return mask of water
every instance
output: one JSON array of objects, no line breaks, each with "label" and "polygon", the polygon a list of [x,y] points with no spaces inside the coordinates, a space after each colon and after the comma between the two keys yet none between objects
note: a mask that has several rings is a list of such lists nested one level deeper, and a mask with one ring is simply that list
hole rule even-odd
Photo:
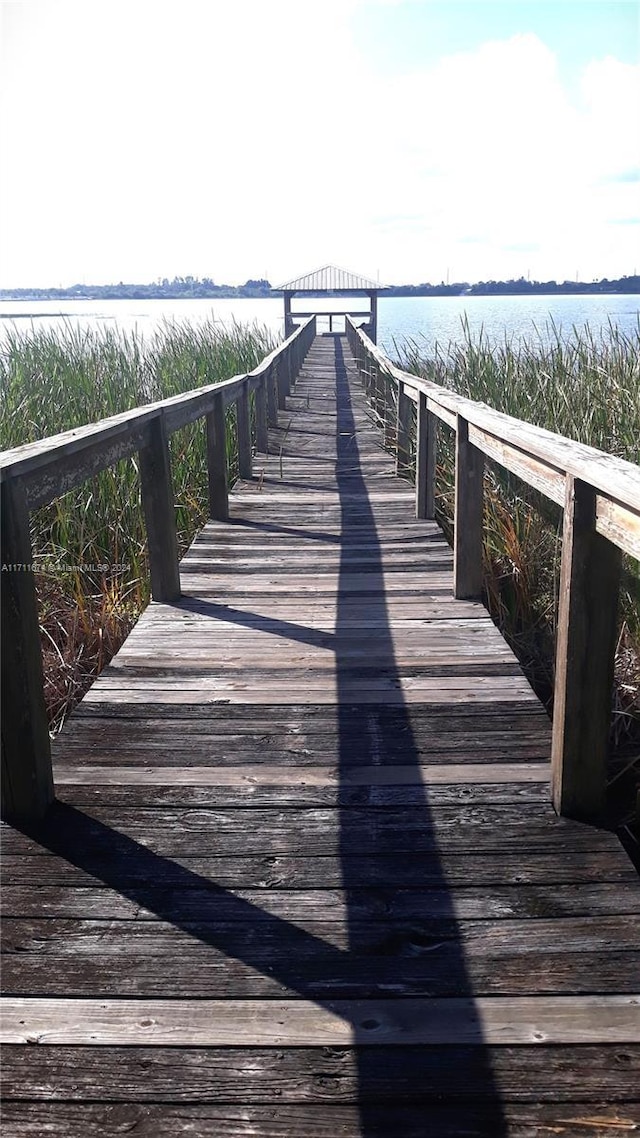
[{"label": "water", "polygon": [[[425,356],[432,352],[436,342],[443,346],[463,340],[463,317],[467,322],[475,337],[482,331],[489,341],[533,336],[552,321],[566,335],[588,324],[594,333],[611,322],[629,334],[637,328],[640,317],[640,297],[636,295],[592,295],[576,296],[491,296],[380,298],[378,304],[378,341],[383,350],[395,357],[407,340],[417,340]],[[234,299],[221,300],[192,300],[0,301],[0,344],[10,326],[24,333],[39,328],[55,328],[68,324],[81,327],[108,328],[140,333],[148,339],[167,322],[187,322],[197,325],[211,319],[225,326],[235,323],[262,325],[279,335],[283,333],[283,305],[280,299]],[[367,301],[360,298],[324,298],[309,300],[301,296],[294,300],[294,309],[319,311],[344,307],[367,308]],[[328,317],[319,321],[318,331],[328,330]]]}]

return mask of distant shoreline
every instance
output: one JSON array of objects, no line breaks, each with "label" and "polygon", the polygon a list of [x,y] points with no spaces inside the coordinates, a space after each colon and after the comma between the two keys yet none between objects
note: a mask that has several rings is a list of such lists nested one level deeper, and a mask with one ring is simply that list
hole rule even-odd
[{"label": "distant shoreline", "polygon": [[[165,300],[278,299],[283,297],[282,291],[271,289],[268,280],[248,281],[242,286],[215,285],[210,279],[176,278],[146,285],[120,283],[116,285],[74,285],[67,288],[46,288],[0,289],[0,301],[17,301],[34,302],[48,300],[71,301],[121,300]],[[508,296],[513,295],[530,296],[640,294],[640,276],[633,275],[611,280],[606,278],[593,282],[551,281],[541,282],[524,280],[465,282],[392,286],[380,289],[380,297]],[[325,292],[304,294],[310,297],[333,295]]]}]

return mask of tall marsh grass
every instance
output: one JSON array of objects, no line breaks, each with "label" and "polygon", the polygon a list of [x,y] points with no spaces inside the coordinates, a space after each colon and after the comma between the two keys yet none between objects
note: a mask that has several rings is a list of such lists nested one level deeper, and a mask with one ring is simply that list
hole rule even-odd
[{"label": "tall marsh grass", "polygon": [[[474,339],[465,323],[461,342],[439,347],[427,358],[418,342],[407,343],[398,353],[403,368],[498,410],[640,464],[640,325],[631,335],[612,325],[595,332],[587,327],[567,333],[552,323],[539,330],[533,327],[531,338],[490,343],[482,333]],[[553,659],[562,532],[562,511],[519,480],[487,462],[485,522],[485,582],[488,604],[497,622],[523,662],[536,689],[550,703],[553,678]],[[640,576],[638,562],[624,558],[614,701],[613,733],[616,739],[637,728],[640,720]],[[439,427],[438,500],[440,518],[446,529],[451,527],[453,490],[453,448],[450,433]]]},{"label": "tall marsh grass", "polygon": [[[226,330],[211,322],[195,327],[188,324],[168,324],[148,342],[136,335],[67,326],[62,330],[23,333],[9,330],[0,346],[0,449],[5,450],[251,370],[275,344],[266,330],[236,326]],[[57,727],[123,641],[149,597],[145,531],[136,461],[122,461],[31,516],[31,529],[40,611],[47,708],[52,726]],[[207,477],[204,426],[202,420],[171,436],[172,468],[180,548],[184,551],[207,516]],[[235,464],[235,427],[232,411],[228,419],[228,458],[232,476]]]}]

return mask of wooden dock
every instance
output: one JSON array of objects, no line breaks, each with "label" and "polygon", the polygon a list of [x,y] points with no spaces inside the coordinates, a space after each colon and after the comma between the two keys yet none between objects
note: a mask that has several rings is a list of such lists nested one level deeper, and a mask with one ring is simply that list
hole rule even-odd
[{"label": "wooden dock", "polygon": [[481,603],[453,598],[453,554],[435,522],[415,519],[413,487],[400,479],[373,423],[345,336],[316,337],[270,439],[269,454],[230,495],[230,521],[210,521],[181,562],[182,598],[149,606],[116,658],[90,690],[53,746],[57,801],[42,823],[3,827],[4,1134],[61,1138],[384,1138],[617,1137],[640,1132],[640,968],[640,886],[632,865],[611,832],[556,816],[548,794],[551,724]]}]

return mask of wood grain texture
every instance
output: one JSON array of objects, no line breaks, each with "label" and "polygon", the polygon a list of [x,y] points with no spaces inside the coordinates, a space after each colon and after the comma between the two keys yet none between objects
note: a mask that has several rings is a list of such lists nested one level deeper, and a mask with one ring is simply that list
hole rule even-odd
[{"label": "wood grain texture", "polygon": [[[248,1103],[300,1103],[304,1102],[353,1103],[358,1099],[358,1057],[353,1049],[299,1049],[245,1048],[223,1049],[142,1047],[128,1053],[128,1063],[122,1064],[122,1053],[116,1048],[74,1047],[72,1065],[67,1048],[36,1048],[33,1052],[18,1046],[4,1048],[3,1075],[5,1094],[10,1100],[73,1101],[102,1098],[112,1103],[132,1101],[152,1103],[158,1099],[187,1104],[225,1102],[243,1095]],[[614,1046],[584,1045],[579,1049],[540,1046],[491,1048],[489,1056],[497,1086],[504,1096],[519,1102],[546,1103],[607,1100],[611,1104],[628,1097],[631,1084],[640,1077],[640,1045]],[[403,1047],[401,1078],[391,1075],[396,1056],[392,1048],[379,1047],[370,1055],[376,1083],[375,1102],[394,1106],[415,1101],[417,1085],[422,1103],[433,1103],[453,1095],[462,1101],[481,1102],[489,1094],[482,1063],[475,1048]],[[580,1080],[579,1069],[584,1059],[595,1073],[592,1085],[585,1089]],[[466,1081],[460,1086],[459,1069],[466,1069]]]},{"label": "wood grain texture", "polygon": [[212,409],[206,417],[206,436],[209,500],[210,516],[224,522],[229,516],[226,441],[226,415],[222,398],[220,396],[214,400]]},{"label": "wood grain texture", "polygon": [[621,566],[621,552],[595,531],[595,490],[570,476],[567,481],[556,649],[552,762],[553,803],[558,813],[577,818],[601,818],[605,810],[612,690],[617,629],[618,596]]},{"label": "wood grain texture", "polygon": [[53,783],[49,734],[43,691],[43,674],[35,581],[32,566],[32,552],[25,490],[18,479],[2,484],[0,510],[2,549],[2,580],[1,584],[2,628],[1,644],[2,662],[2,760],[2,816],[6,817],[38,819],[44,816],[53,799]]},{"label": "wood grain texture", "polygon": [[484,459],[482,453],[469,440],[469,422],[460,415],[457,420],[456,435],[454,529],[454,593],[457,599],[476,598],[482,596],[483,580],[482,558],[483,540],[483,487]]},{"label": "wood grain texture", "polygon": [[497,1134],[518,1138],[560,1133],[563,1138],[584,1138],[584,1134],[597,1134],[598,1138],[620,1138],[636,1134],[640,1123],[640,1105],[635,1101],[612,1105],[606,1100],[584,1102],[583,1098],[557,1104],[511,1103],[436,1103],[425,1110],[424,1105],[391,1106],[375,1103],[368,1108],[358,1104],[330,1105],[323,1099],[321,1103],[281,1105],[209,1105],[65,1103],[6,1103],[2,1119],[16,1138],[31,1138],[45,1133],[53,1138],[113,1138],[133,1131],[138,1138],[220,1138],[359,1138],[365,1133],[370,1138],[425,1138],[425,1124],[440,1138],[496,1138]]},{"label": "wood grain texture", "polygon": [[278,1047],[402,1044],[447,1045],[481,1044],[498,1045],[615,1043],[634,1044],[640,1037],[640,996],[584,996],[574,997],[540,997],[453,999],[361,1001],[334,1000],[327,1008],[303,1001],[270,1001],[98,1000],[4,997],[0,1006],[0,1040],[4,1043],[49,1045],[170,1046],[246,1046],[251,1044]]},{"label": "wood grain texture", "polygon": [[[229,495],[228,519],[208,522],[181,563],[182,598],[175,604],[152,603],[111,665],[53,743],[58,799],[43,825],[6,828],[3,843],[3,966],[8,1040],[46,1040],[46,1046],[6,1043],[4,1122],[11,1134],[107,1135],[120,1133],[296,1138],[538,1135],[561,1125],[563,1134],[631,1132],[636,1108],[640,890],[631,864],[612,834],[554,816],[549,800],[550,722],[480,603],[453,597],[453,557],[434,521],[416,519],[414,489],[399,480],[373,426],[345,339],[334,335],[311,339],[302,330],[285,373],[274,354],[246,380],[248,391],[267,381],[268,450]],[[395,438],[395,415],[386,415],[392,384],[381,368],[370,379]],[[281,427],[271,374],[280,371]]]},{"label": "wood grain texture", "polygon": [[152,597],[159,602],[173,602],[181,596],[175,509],[168,438],[164,417],[158,415],[149,425],[150,435],[148,444],[139,451],[139,463],[141,491],[146,530]]}]

